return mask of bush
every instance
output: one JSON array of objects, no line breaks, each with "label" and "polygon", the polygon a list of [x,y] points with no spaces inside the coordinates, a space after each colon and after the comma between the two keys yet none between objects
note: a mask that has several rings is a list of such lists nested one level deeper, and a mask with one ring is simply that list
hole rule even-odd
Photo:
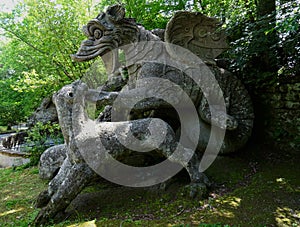
[{"label": "bush", "polygon": [[288,1],[280,7],[277,11],[277,21],[276,30],[278,34],[280,39],[278,43],[279,53],[279,62],[281,67],[279,70],[279,74],[294,76],[300,73],[300,68],[299,64],[300,58],[300,34],[299,36],[300,30],[300,9],[299,0],[295,1]]},{"label": "bush", "polygon": [[235,24],[231,22],[227,27],[227,31],[231,42],[232,49],[227,52],[227,57],[234,60],[231,66],[231,71],[235,72],[243,81],[247,85],[255,88],[273,84],[280,82],[280,79],[289,79],[294,76],[299,75],[300,69],[298,62],[300,61],[300,12],[299,0],[295,1],[288,1],[284,4],[277,3],[277,8],[274,12],[262,17],[250,18],[245,18],[239,23]]},{"label": "bush", "polygon": [[26,149],[27,151],[30,155],[30,165],[32,166],[37,165],[40,159],[41,154],[48,148],[55,145],[63,143],[63,138],[59,124],[48,123],[44,124],[40,122],[38,122],[34,127],[30,129],[28,133],[28,137],[26,137],[26,142],[25,142],[27,145]]}]

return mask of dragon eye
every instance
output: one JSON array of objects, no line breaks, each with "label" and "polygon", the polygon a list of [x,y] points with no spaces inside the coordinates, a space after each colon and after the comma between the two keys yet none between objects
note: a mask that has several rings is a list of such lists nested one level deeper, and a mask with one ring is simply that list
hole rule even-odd
[{"label": "dragon eye", "polygon": [[94,32],[94,37],[95,39],[99,39],[103,36],[103,32],[99,29],[96,29]]}]

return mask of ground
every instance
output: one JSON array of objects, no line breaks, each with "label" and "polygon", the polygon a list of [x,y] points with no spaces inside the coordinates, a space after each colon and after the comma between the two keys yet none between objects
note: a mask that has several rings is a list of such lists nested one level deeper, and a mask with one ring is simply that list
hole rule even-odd
[{"label": "ground", "polygon": [[[178,175],[165,191],[163,190],[128,188],[101,181],[85,189],[70,206],[65,214],[56,220],[52,220],[49,226],[179,226],[211,226],[215,227],[228,226],[300,226],[300,180],[299,155],[284,153],[279,153],[261,146],[252,145],[237,154],[227,157],[219,158],[207,172],[210,178],[216,182],[215,186],[207,199],[191,199],[185,195],[184,187],[188,178],[184,172]],[[34,207],[36,195],[47,187],[48,182],[38,178],[38,167],[25,168],[21,167],[0,170],[0,200],[0,226],[28,226],[38,212]]]}]

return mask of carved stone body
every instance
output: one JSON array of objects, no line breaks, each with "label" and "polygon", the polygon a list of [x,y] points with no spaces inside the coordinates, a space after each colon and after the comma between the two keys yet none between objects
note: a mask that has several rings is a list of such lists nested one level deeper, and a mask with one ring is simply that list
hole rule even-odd
[{"label": "carved stone body", "polygon": [[39,174],[40,178],[45,179],[49,179],[49,180],[53,179],[58,172],[63,163],[66,158],[67,152],[65,144],[61,144],[49,148],[41,155],[39,165]]},{"label": "carved stone body", "polygon": [[41,104],[36,110],[33,114],[28,120],[27,123],[30,127],[34,125],[38,122],[45,124],[49,122],[56,122],[58,121],[57,116],[57,112],[54,104],[52,101],[51,97],[50,97],[43,99],[43,100]]},{"label": "carved stone body", "polygon": [[[85,98],[87,95],[87,86],[79,81],[63,88],[53,96],[54,101],[57,107],[59,120],[66,144],[62,146],[60,151],[66,149],[67,155],[57,175],[50,181],[48,189],[39,194],[37,201],[36,206],[42,208],[38,215],[35,219],[33,224],[38,225],[43,224],[60,212],[64,211],[70,203],[80,192],[90,182],[98,176],[85,161],[78,147],[80,141],[74,137],[83,136],[82,144],[88,151],[97,149],[96,139],[100,138],[105,146],[109,148],[109,152],[112,157],[121,161],[130,155],[132,151],[121,144],[118,140],[118,135],[126,135],[128,127],[130,128],[133,134],[143,137],[152,119],[143,119],[131,121],[115,122],[99,122],[94,125],[96,129],[95,134],[96,138],[89,136],[85,137],[86,133],[84,129],[87,123],[82,120],[88,118],[85,108]],[[190,165],[194,162],[197,163],[198,157],[194,155],[188,165],[184,164],[185,157],[174,157],[171,161],[184,165],[190,175],[194,188],[198,188],[198,193],[204,194],[206,191],[205,185],[209,185],[208,180],[204,174],[197,171],[197,165]],[[191,151],[177,143],[175,134],[170,126],[166,125],[167,129],[164,141],[160,145],[157,149],[158,153],[165,157],[169,157],[177,147],[183,150],[182,154],[190,154]],[[151,140],[150,143],[144,143],[145,149],[152,146]],[[74,123],[73,119],[78,119]],[[73,102],[76,97],[76,103]]]},{"label": "carved stone body", "polygon": [[[140,61],[143,63],[135,64],[130,63],[127,65],[129,76],[128,87],[133,88],[137,86],[136,81],[140,79],[157,77],[169,80],[181,87],[183,91],[187,93],[194,103],[199,114],[200,126],[202,130],[199,140],[199,151],[203,152],[207,144],[210,133],[210,125],[212,124],[227,130],[225,138],[220,153],[228,153],[233,152],[241,148],[247,141],[251,135],[254,117],[252,103],[247,91],[240,81],[233,75],[224,69],[217,67],[214,60],[219,55],[227,48],[225,33],[218,28],[218,22],[216,19],[207,17],[199,13],[181,12],[177,12],[168,24],[163,36],[166,42],[178,45],[188,49],[195,54],[206,63],[206,67],[212,72],[218,83],[217,85],[211,85],[206,81],[205,68],[202,70],[204,75],[197,75],[205,86],[211,86],[208,92],[213,93],[218,92],[218,85],[224,94],[213,94],[224,98],[226,107],[226,112],[220,112],[216,114],[218,118],[212,119],[212,113],[214,106],[208,104],[207,98],[199,86],[186,73],[192,66],[187,65],[185,70],[179,70],[171,66],[158,63]],[[117,51],[112,51],[107,55],[107,50],[112,50],[118,48],[123,49],[126,59],[141,59],[147,55],[154,55],[152,59],[161,55],[174,59],[179,58],[174,47],[166,45],[153,45],[153,41],[160,40],[155,31],[148,31],[136,24],[134,20],[130,19],[124,17],[125,13],[124,9],[120,6],[109,7],[106,13],[102,13],[88,23],[84,30],[89,40],[83,41],[78,53],[72,56],[75,61],[86,61],[96,57],[100,56],[111,71],[107,72],[112,73],[116,71],[115,67],[119,65],[118,60]],[[168,122],[172,126],[174,131],[178,131],[178,120],[172,108],[165,103],[160,101],[154,100],[135,107],[136,115],[145,116],[144,113],[150,110],[155,110],[155,114],[152,113],[151,117],[159,117]],[[114,99],[109,94],[105,97],[99,97],[98,102],[103,102],[107,104],[113,103]],[[137,42],[144,42],[141,46],[134,49],[128,48],[126,45]],[[143,53],[143,56],[135,57],[139,53]],[[142,46],[143,50],[136,50]],[[159,35],[162,36],[162,31],[159,31]],[[151,47],[147,46],[148,41],[150,43]],[[110,97],[108,102],[106,97]],[[170,113],[165,116],[165,112]]]},{"label": "carved stone body", "polygon": [[[164,140],[156,148],[157,155],[169,158],[177,147],[184,155],[180,157],[173,157],[170,161],[183,166],[190,175],[192,185],[191,192],[203,195],[210,184],[206,176],[199,169],[200,159],[208,143],[212,133],[216,143],[220,143],[220,153],[229,153],[240,149],[247,141],[250,136],[254,117],[251,101],[247,92],[239,80],[231,74],[215,65],[214,60],[226,47],[224,40],[224,34],[216,32],[217,21],[198,13],[178,12],[169,23],[165,32],[161,31],[147,31],[132,19],[126,18],[124,8],[117,5],[108,8],[107,13],[101,13],[83,28],[88,39],[83,42],[77,54],[73,55],[73,59],[80,61],[86,61],[100,56],[104,62],[110,78],[108,83],[99,90],[92,90],[80,81],[64,87],[53,97],[57,110],[59,120],[65,140],[66,157],[58,173],[49,184],[48,190],[40,194],[37,205],[43,207],[33,223],[37,225],[43,223],[65,209],[77,195],[96,175],[81,154],[97,149],[97,141],[101,138],[102,144],[109,148],[110,155],[117,160],[123,161],[134,152],[120,143],[117,135],[128,135],[126,129],[130,128],[131,132],[142,140],[145,149],[154,145],[147,140],[141,139],[145,137],[151,120],[164,124],[166,129]],[[143,95],[148,92],[156,93],[160,92],[185,109],[184,93],[188,95],[196,109],[198,124],[192,119],[186,121],[186,125],[181,125],[175,110],[168,102],[155,98],[149,98],[136,104],[132,110],[128,119],[120,121],[111,121],[111,106],[120,95],[120,91],[111,91],[111,77],[122,77],[117,73],[120,66],[118,59],[118,52],[114,49],[121,48],[124,52],[128,63],[140,53],[146,53],[138,59],[152,55],[158,58],[163,55],[176,60],[177,52],[170,46],[149,46],[153,41],[158,42],[162,39],[154,34],[164,35],[165,42],[173,43],[189,49],[204,60],[203,66],[195,65],[186,61],[181,61],[182,70],[167,64],[148,62],[126,65],[129,76],[126,86],[128,92],[123,94],[121,105],[128,106],[131,99],[139,95]],[[220,94],[213,94],[219,90],[212,86],[203,90],[197,84],[188,74],[196,67],[202,69],[199,82],[207,84],[205,72],[213,73],[221,89]],[[89,101],[95,102],[101,106],[108,105],[96,120],[89,119],[84,105]],[[183,162],[191,152],[189,140],[193,141],[193,131],[200,130],[201,134],[197,139],[197,151],[188,162]],[[158,84],[151,89],[140,80],[157,78],[171,81],[174,86],[170,86],[166,83]],[[211,95],[217,99],[224,97],[225,109],[220,108],[216,105],[208,105],[208,99]],[[126,45],[145,41],[136,51],[126,47]],[[224,141],[217,141],[218,133],[226,130]],[[183,143],[178,142],[178,137],[180,133],[186,137]],[[94,132],[87,131],[87,125],[92,125]],[[212,132],[213,127],[219,129]],[[182,88],[178,93],[177,87]],[[137,93],[130,93],[134,89]]]}]

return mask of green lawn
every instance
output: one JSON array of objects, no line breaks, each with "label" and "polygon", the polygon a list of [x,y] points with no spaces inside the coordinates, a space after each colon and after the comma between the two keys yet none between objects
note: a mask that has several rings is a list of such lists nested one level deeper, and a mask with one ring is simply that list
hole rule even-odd
[{"label": "green lawn", "polygon": [[[159,191],[151,189],[142,189],[121,187],[104,182],[96,184],[85,189],[69,207],[63,220],[53,220],[50,226],[176,226],[203,226],[207,227],[236,226],[300,226],[300,178],[299,157],[263,153],[264,149],[253,152],[252,148],[244,154],[218,159],[207,173],[218,185],[211,193],[208,199],[191,199],[185,196],[183,192],[185,175],[181,175],[180,179],[171,184],[166,191]],[[28,226],[38,212],[34,207],[36,195],[47,187],[47,181],[39,179],[37,167],[26,168],[6,169],[0,170],[0,188],[1,192],[0,215],[0,226]]]}]

